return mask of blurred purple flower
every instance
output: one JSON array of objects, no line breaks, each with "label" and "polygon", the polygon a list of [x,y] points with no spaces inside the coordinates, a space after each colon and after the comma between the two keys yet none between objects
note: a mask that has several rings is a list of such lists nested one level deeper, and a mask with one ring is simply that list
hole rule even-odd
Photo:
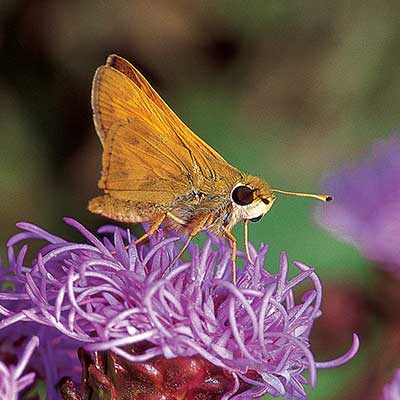
[{"label": "blurred purple flower", "polygon": [[371,155],[360,161],[349,165],[326,180],[323,188],[335,196],[335,201],[317,210],[317,219],[321,226],[333,232],[339,237],[356,245],[364,256],[378,262],[387,269],[400,272],[400,248],[399,244],[400,232],[400,138],[394,136],[375,143],[372,148]]},{"label": "blurred purple flower", "polygon": [[[320,282],[313,269],[299,262],[294,263],[299,273],[293,278],[288,280],[288,263],[285,253],[281,254],[279,274],[272,274],[264,270],[264,260],[269,247],[261,245],[259,252],[249,248],[255,265],[249,264],[244,253],[237,254],[244,262],[243,271],[239,272],[237,286],[232,285],[230,249],[223,240],[210,235],[201,250],[197,245],[190,245],[188,261],[180,260],[170,269],[170,264],[179,250],[179,236],[164,237],[162,229],[153,234],[147,244],[136,246],[130,232],[114,226],[100,228],[101,240],[88,231],[76,221],[66,218],[65,222],[82,234],[89,243],[76,243],[68,242],[28,223],[18,223],[21,232],[9,239],[9,263],[17,285],[17,292],[1,294],[2,302],[0,308],[4,317],[0,324],[0,330],[24,320],[55,328],[64,335],[85,344],[86,351],[110,350],[132,362],[142,362],[158,356],[169,358],[199,355],[216,366],[222,368],[235,377],[235,386],[226,398],[239,399],[255,398],[267,394],[293,399],[306,399],[304,371],[308,371],[310,386],[316,386],[316,368],[329,368],[338,366],[350,360],[357,352],[359,343],[356,334],[348,353],[333,361],[317,363],[310,350],[309,335],[315,319],[319,317],[322,291]],[[26,245],[16,254],[14,248],[19,242],[40,238],[47,242],[29,268],[25,265]],[[303,294],[301,301],[296,302],[293,289],[308,279],[314,288]],[[124,350],[124,346],[133,345],[144,342],[150,343],[141,354],[133,354]],[[242,393],[238,392],[240,381],[254,387]]]},{"label": "blurred purple flower", "polygon": [[16,365],[8,365],[0,360],[0,398],[3,400],[17,400],[20,392],[24,390],[34,382],[35,377],[35,373],[31,372],[21,376],[26,367],[35,349],[39,344],[39,338],[35,336],[29,340],[21,357]]},{"label": "blurred purple flower", "polygon": [[28,365],[29,371],[33,371],[38,379],[45,380],[47,385],[47,400],[53,400],[59,398],[56,391],[56,385],[63,376],[67,375],[72,377],[75,381],[79,381],[81,374],[81,366],[77,356],[77,351],[81,343],[66,336],[60,333],[57,329],[31,322],[23,322],[12,325],[0,330],[0,354],[4,357],[11,360],[21,358],[24,350],[24,344],[27,338],[35,336],[39,338],[40,343],[39,347],[30,358]]},{"label": "blurred purple flower", "polygon": [[384,386],[383,395],[383,400],[399,400],[400,398],[400,368],[395,371],[394,377],[392,382]]}]

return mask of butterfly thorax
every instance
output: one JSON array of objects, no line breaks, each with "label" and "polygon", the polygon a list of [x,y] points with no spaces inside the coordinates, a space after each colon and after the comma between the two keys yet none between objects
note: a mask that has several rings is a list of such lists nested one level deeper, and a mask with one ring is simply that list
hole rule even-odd
[{"label": "butterfly thorax", "polygon": [[[227,231],[231,231],[235,225],[245,219],[258,220],[268,212],[272,205],[275,199],[266,182],[255,176],[240,174],[229,182],[223,180],[218,186],[218,182],[214,182],[215,186],[211,188],[206,186],[200,189],[194,189],[189,193],[177,197],[171,210],[174,215],[185,223],[183,224],[177,224],[171,221],[171,227],[176,230],[190,232],[202,223],[202,230],[209,230],[219,235],[224,236]],[[251,201],[245,205],[235,203],[234,189],[239,187],[247,187],[251,192]]]}]

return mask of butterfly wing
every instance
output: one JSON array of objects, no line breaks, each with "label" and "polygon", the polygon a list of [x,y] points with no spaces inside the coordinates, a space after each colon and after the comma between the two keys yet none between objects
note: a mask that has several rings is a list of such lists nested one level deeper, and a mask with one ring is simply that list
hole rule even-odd
[{"label": "butterfly wing", "polygon": [[178,156],[168,144],[162,140],[163,136],[145,121],[131,117],[130,123],[112,126],[107,134],[107,139],[104,144],[102,177],[99,182],[99,187],[107,193],[111,193],[116,198],[157,203],[171,203],[178,193],[184,193],[190,190],[189,172],[186,166],[190,159],[189,153],[182,148]]},{"label": "butterfly wing", "polygon": [[195,134],[183,123],[150,85],[140,72],[124,59],[116,55],[110,55],[107,60],[107,65],[99,68],[94,78],[92,94],[92,104],[94,119],[98,134],[103,144],[111,125],[117,122],[129,121],[133,116],[145,121],[163,135],[165,139],[177,148],[184,147],[195,153],[191,157],[205,174],[215,176],[215,168],[222,164],[229,169],[236,170],[231,166],[210,146]]},{"label": "butterfly wing", "polygon": [[113,198],[172,205],[177,198],[194,190],[210,193],[215,189],[215,185],[223,186],[227,191],[232,188],[232,183],[241,176],[240,172],[229,164],[213,149],[195,134],[179,119],[139,72],[123,58],[113,55],[107,59],[107,65],[98,68],[94,77],[92,93],[92,106],[96,130],[104,147],[102,176],[98,186]]}]

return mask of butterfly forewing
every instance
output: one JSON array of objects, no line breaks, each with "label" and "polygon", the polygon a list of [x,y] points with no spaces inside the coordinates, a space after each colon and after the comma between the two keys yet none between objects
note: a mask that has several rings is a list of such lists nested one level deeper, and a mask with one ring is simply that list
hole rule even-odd
[{"label": "butterfly forewing", "polygon": [[128,123],[130,119],[134,118],[143,120],[153,127],[157,132],[166,132],[165,126],[164,117],[160,109],[150,102],[146,94],[142,91],[130,80],[120,72],[107,66],[104,66],[97,69],[93,83],[92,100],[93,114],[97,132],[103,145],[107,139],[108,133],[111,127],[115,124],[119,124]]},{"label": "butterfly forewing", "polygon": [[236,181],[241,177],[241,173],[229,164],[213,149],[190,130],[173,112],[138,71],[130,64],[120,57],[112,55],[108,58],[106,66],[98,68],[95,75],[92,92],[92,105],[96,129],[104,148],[102,176],[98,186],[114,199],[138,201],[145,207],[147,202],[163,205],[163,209],[176,205],[176,200],[193,193],[213,194],[217,184],[219,193],[228,194]]},{"label": "butterfly forewing", "polygon": [[150,124],[164,136],[166,140],[170,140],[177,152],[181,146],[192,152],[192,162],[196,162],[201,173],[205,175],[215,175],[215,163],[222,164],[226,167],[234,169],[210,146],[195,134],[182,122],[145,79],[131,64],[119,56],[111,55],[107,61],[107,66],[99,68],[94,79],[92,97],[92,104],[96,126],[100,139],[104,142],[107,132],[113,123],[135,117],[141,118]]},{"label": "butterfly forewing", "polygon": [[[110,55],[107,60],[107,66],[111,67],[121,72],[133,82],[140,90],[144,92],[149,99],[166,115],[164,120],[166,124],[165,128],[170,130],[178,136],[187,147],[197,150],[197,146],[202,150],[208,150],[204,153],[209,157],[225,161],[215,150],[199,137],[192,132],[180,119],[158,94],[151,86],[141,73],[131,64],[126,60],[116,55]],[[196,147],[190,147],[194,145]]]},{"label": "butterfly forewing", "polygon": [[185,167],[190,161],[189,153],[182,151],[179,159],[163,140],[161,136],[144,121],[133,119],[129,123],[122,125],[114,125],[109,131],[104,145],[102,177],[98,186],[108,192],[112,191],[115,198],[124,198],[128,197],[132,200],[139,200],[157,202],[171,202],[178,192],[184,193],[190,190],[189,172]]}]

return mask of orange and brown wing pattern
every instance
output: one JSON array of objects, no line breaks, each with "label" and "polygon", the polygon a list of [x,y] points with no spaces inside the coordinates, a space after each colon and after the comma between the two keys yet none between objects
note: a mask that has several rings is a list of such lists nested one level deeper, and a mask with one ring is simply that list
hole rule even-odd
[{"label": "orange and brown wing pattern", "polygon": [[[100,67],[97,71],[93,82],[92,99],[93,114],[97,132],[104,146],[107,140],[111,140],[109,136],[110,129],[114,124],[121,125],[128,123],[132,120],[140,120],[146,123],[150,127],[148,131],[152,130],[160,142],[164,143],[175,152],[177,158],[180,159],[186,170],[192,171],[194,175],[199,174],[207,180],[214,180],[218,177],[218,173],[224,173],[238,175],[238,171],[227,163],[215,150],[196,135],[181,121],[144,78],[131,64],[119,56],[112,55],[108,57],[106,66]],[[134,128],[131,134],[135,134]],[[189,159],[185,156],[189,154]]]},{"label": "orange and brown wing pattern", "polygon": [[185,193],[191,190],[190,179],[190,174],[186,167],[190,160],[190,155],[182,148],[178,156],[158,132],[145,121],[132,118],[129,123],[114,126],[109,130],[107,138],[104,144],[102,177],[99,182],[99,187],[107,192],[112,192],[113,197],[123,199],[164,204],[169,203],[175,198],[177,193]]},{"label": "orange and brown wing pattern", "polygon": [[191,131],[173,111],[152,87],[140,72],[131,64],[126,60],[119,56],[115,55],[110,55],[107,60],[107,65],[119,71],[129,78],[139,89],[143,91],[152,102],[161,110],[165,117],[164,119],[165,127],[175,133],[182,143],[188,147],[197,150],[199,148],[202,154],[207,155],[207,157],[225,161],[220,154],[199,137]]}]

